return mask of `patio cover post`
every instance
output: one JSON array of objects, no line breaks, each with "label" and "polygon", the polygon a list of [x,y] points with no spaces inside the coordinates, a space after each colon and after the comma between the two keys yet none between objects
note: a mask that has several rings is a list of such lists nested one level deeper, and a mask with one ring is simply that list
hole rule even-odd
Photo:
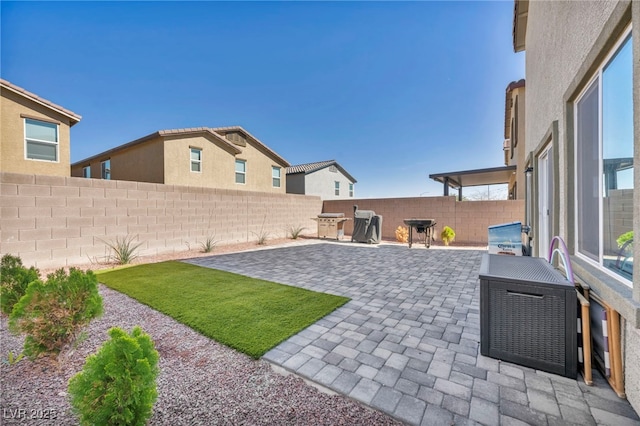
[{"label": "patio cover post", "polygon": [[444,179],[444,196],[448,196],[449,194],[449,179],[450,178],[446,177]]}]

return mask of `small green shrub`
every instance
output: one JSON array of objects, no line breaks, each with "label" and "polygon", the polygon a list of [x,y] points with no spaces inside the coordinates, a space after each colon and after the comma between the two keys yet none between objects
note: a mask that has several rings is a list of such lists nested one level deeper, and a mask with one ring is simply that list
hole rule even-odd
[{"label": "small green shrub", "polygon": [[134,241],[136,237],[130,235],[122,237],[116,237],[115,241],[105,242],[112,252],[109,258],[118,264],[123,265],[128,264],[138,257],[137,251],[142,244],[142,242],[135,243]]},{"label": "small green shrub", "polygon": [[455,233],[453,229],[448,226],[445,226],[442,231],[440,235],[441,238],[445,245],[447,246],[452,242],[455,240]]},{"label": "small green shrub", "polygon": [[3,313],[9,315],[15,305],[25,293],[30,282],[40,279],[38,270],[33,267],[28,269],[24,267],[21,258],[7,254],[2,257],[0,264],[0,307]]},{"label": "small green shrub", "polygon": [[7,356],[6,360],[3,360],[3,362],[9,365],[13,365],[19,362],[24,357],[24,353],[17,354],[17,355],[12,353],[14,352],[10,351],[9,351],[7,355]]},{"label": "small green shrub", "polygon": [[200,246],[203,253],[211,253],[217,244],[217,240],[216,242],[214,235],[210,235],[206,237],[204,241],[200,243]]},{"label": "small green shrub", "polygon": [[90,271],[85,273],[75,268],[71,268],[68,274],[62,269],[48,275],[45,283],[38,279],[30,283],[25,294],[14,307],[9,319],[9,326],[12,331],[25,333],[24,354],[32,358],[44,353],[53,354],[59,353],[65,345],[73,341],[82,327],[89,323],[92,319],[102,314],[102,299],[98,292],[97,277]]},{"label": "small green shrub", "polygon": [[109,330],[110,340],[106,341],[97,353],[88,357],[82,371],[70,379],[68,389],[74,411],[80,416],[81,424],[92,425],[144,425],[151,415],[153,406],[157,397],[156,379],[158,372],[157,364],[159,356],[149,335],[143,332],[140,327],[135,327],[130,335],[120,328],[114,327]]},{"label": "small green shrub", "polygon": [[301,234],[306,228],[301,226],[291,226],[288,231],[289,235],[290,235],[291,239],[298,239]]}]

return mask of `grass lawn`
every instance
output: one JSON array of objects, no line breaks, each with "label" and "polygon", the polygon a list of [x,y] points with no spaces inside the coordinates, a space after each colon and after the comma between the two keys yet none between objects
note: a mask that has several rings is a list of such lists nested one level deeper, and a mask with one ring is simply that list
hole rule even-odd
[{"label": "grass lawn", "polygon": [[100,282],[170,316],[204,335],[257,359],[279,343],[310,325],[347,302],[348,298],[316,292],[175,261],[148,264],[110,271],[100,271],[96,273]]}]

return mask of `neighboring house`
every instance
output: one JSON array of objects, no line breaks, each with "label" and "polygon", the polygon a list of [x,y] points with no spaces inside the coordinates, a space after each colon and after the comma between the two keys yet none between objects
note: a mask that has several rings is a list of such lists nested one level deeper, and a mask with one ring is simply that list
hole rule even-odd
[{"label": "neighboring house", "polygon": [[626,396],[636,411],[640,413],[640,266],[640,243],[620,244],[621,236],[638,235],[640,227],[640,2],[625,0],[590,2],[540,2],[515,0],[513,42],[515,51],[526,51],[526,148],[529,164],[533,169],[531,208],[527,213],[532,220],[534,239],[534,255],[546,256],[551,236],[560,235],[567,244],[574,273],[621,316],[621,332],[611,338],[621,338]]},{"label": "neighboring house", "polygon": [[161,130],[141,138],[72,164],[72,176],[91,178],[120,180],[215,188],[286,193],[286,180],[284,170],[289,163],[240,126],[229,127],[211,128],[205,127],[169,130]]},{"label": "neighboring house", "polygon": [[516,170],[511,174],[508,186],[508,198],[513,200],[525,198],[525,185],[523,184],[525,176],[524,172],[525,170],[526,155],[524,135],[525,127],[524,121],[525,113],[525,79],[512,82],[506,87],[505,106],[505,128],[503,150],[504,148],[504,164],[507,166],[516,166]]},{"label": "neighboring house", "polygon": [[5,80],[0,79],[1,106],[0,113],[0,171],[27,174],[70,176],[70,128],[81,120],[81,116],[34,94]]},{"label": "neighboring house", "polygon": [[340,199],[353,198],[355,195],[355,184],[357,181],[341,166],[334,160],[324,161],[304,164],[288,167],[286,170],[287,182],[286,193],[313,195],[319,196],[323,199]]}]

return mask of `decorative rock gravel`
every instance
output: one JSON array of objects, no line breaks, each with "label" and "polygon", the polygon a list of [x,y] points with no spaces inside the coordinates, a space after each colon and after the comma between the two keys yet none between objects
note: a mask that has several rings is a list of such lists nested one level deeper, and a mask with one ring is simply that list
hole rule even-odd
[{"label": "decorative rock gravel", "polygon": [[[159,353],[158,397],[149,425],[239,424],[248,425],[382,425],[401,424],[395,420],[343,396],[331,396],[320,391],[294,376],[284,376],[274,372],[266,361],[257,361],[209,339],[168,317],[122,294],[102,286],[100,290],[104,303],[104,315],[91,323],[87,329],[88,337],[75,350],[65,351],[58,362],[49,359],[23,360],[11,366],[4,361],[0,367],[0,424],[74,425],[79,422],[71,410],[66,391],[69,378],[82,369],[87,356],[95,352],[108,337],[107,330],[116,325],[128,331],[138,324],[152,337]],[[8,333],[6,316],[2,316],[0,332],[0,356],[5,361],[9,352],[21,353],[23,338]]]}]

